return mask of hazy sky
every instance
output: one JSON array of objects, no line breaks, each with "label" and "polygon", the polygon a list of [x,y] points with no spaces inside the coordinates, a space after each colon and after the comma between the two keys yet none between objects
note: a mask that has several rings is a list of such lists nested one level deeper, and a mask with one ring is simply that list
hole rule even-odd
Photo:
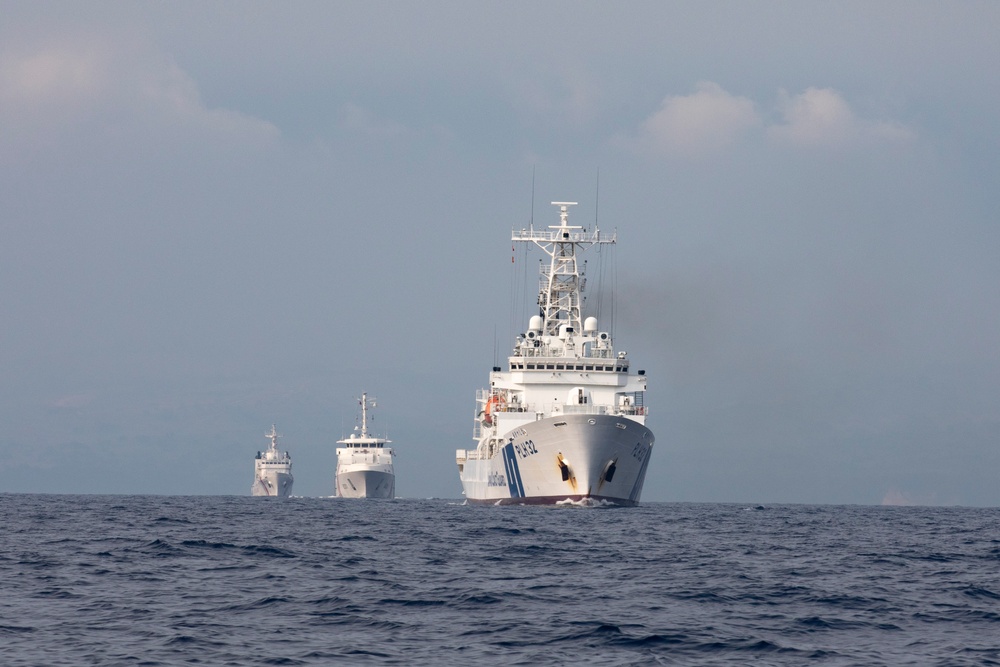
[{"label": "hazy sky", "polygon": [[618,230],[615,341],[649,377],[650,425],[657,439],[642,500],[1000,505],[1000,4],[993,2],[450,2],[0,2],[0,492],[249,494],[254,455],[273,421],[293,459],[297,495],[331,495],[336,441],[354,426],[356,397],[364,390],[380,399],[374,426],[396,442],[397,493],[406,497],[460,497],[454,450],[471,446],[474,393],[526,323],[511,321],[510,228],[555,221],[551,200],[579,200],[571,221]]}]

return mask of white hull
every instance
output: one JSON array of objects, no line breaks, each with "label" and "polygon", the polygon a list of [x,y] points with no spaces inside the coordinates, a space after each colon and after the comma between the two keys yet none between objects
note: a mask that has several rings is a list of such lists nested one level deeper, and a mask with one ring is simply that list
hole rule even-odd
[{"label": "white hull", "polygon": [[505,434],[502,439],[507,443],[489,459],[477,459],[475,449],[466,453],[471,457],[460,463],[460,477],[468,502],[478,504],[550,504],[573,503],[633,506],[638,504],[654,439],[652,432],[642,424],[622,416],[590,414],[554,416],[523,425]]},{"label": "white hull", "polygon": [[336,477],[337,495],[346,498],[359,498],[390,499],[394,498],[394,483],[395,477],[391,466],[379,466],[379,469],[366,468],[357,466],[352,466],[345,470],[338,470]]},{"label": "white hull", "polygon": [[392,448],[385,446],[392,442],[385,438],[370,434],[368,430],[368,409],[375,406],[374,400],[369,400],[367,393],[363,393],[359,403],[361,407],[361,425],[348,437],[338,441],[341,446],[336,450],[338,462],[334,483],[336,496],[346,498],[360,498],[391,499],[395,497],[393,460],[394,452]]},{"label": "white hull", "polygon": [[251,489],[251,496],[288,498],[291,494],[293,482],[291,458],[287,452],[279,452],[277,448],[277,441],[281,436],[277,433],[274,424],[271,429],[265,436],[270,440],[270,446],[262,452],[258,452],[255,461],[254,479]]},{"label": "white hull", "polygon": [[551,225],[545,230],[532,227],[512,230],[511,241],[539,248],[549,259],[548,266],[539,262],[538,314],[529,316],[527,329],[517,335],[507,369],[494,365],[486,388],[477,391],[473,437],[477,448],[456,450],[456,461],[467,502],[481,504],[567,504],[636,506],[639,502],[655,437],[645,424],[648,413],[645,398],[647,383],[644,369],[633,372],[626,351],[615,349],[610,331],[601,331],[597,317],[583,315],[585,278],[576,257],[579,250],[615,244],[616,237],[568,223],[568,208],[575,202],[551,202],[559,208],[559,225]]},{"label": "white hull", "polygon": [[253,482],[251,491],[253,496],[271,496],[283,498],[287,498],[291,495],[293,483],[293,477],[290,472],[268,471],[257,476]]}]

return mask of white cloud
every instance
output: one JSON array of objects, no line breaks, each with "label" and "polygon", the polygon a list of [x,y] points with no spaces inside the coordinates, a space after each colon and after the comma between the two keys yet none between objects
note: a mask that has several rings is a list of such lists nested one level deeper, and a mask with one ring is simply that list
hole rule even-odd
[{"label": "white cloud", "polygon": [[52,407],[62,409],[78,409],[87,406],[93,402],[94,398],[93,394],[75,394],[62,396],[54,400],[51,404]]},{"label": "white cloud", "polygon": [[700,82],[695,93],[666,97],[657,111],[644,120],[633,135],[616,137],[616,143],[641,153],[696,159],[719,154],[737,143],[744,135],[763,128],[766,136],[775,143],[810,149],[839,150],[874,143],[905,143],[914,139],[916,133],[898,122],[869,120],[859,117],[840,93],[832,89],[811,87],[795,96],[780,91],[778,107],[782,121],[765,126],[754,102],[748,98],[732,95],[713,82]]},{"label": "white cloud", "polygon": [[19,139],[29,141],[88,117],[100,106],[109,86],[109,68],[112,60],[106,50],[96,45],[63,45],[41,48],[26,53],[0,52],[0,140],[13,141]]},{"label": "white cloud", "polygon": [[635,141],[638,148],[659,154],[695,157],[716,154],[735,143],[743,133],[761,122],[753,102],[748,98],[732,95],[724,90],[717,84],[710,82],[700,82],[695,93],[684,96],[670,96],[664,99],[660,109],[643,122]]},{"label": "white cloud", "polygon": [[767,131],[768,136],[777,141],[802,147],[817,148],[842,148],[855,145],[860,141],[873,139],[894,142],[909,141],[913,135],[912,131],[897,123],[870,121],[858,118],[844,98],[834,89],[810,87],[799,95],[790,96],[782,90],[779,107],[784,119],[784,123],[770,126]]},{"label": "white cloud", "polygon": [[522,76],[520,71],[510,77],[509,84],[516,94],[517,108],[529,110],[533,120],[538,117],[556,120],[558,124],[578,128],[587,127],[595,118],[598,111],[601,87],[589,72],[579,69],[565,69],[557,72],[539,73],[535,76],[526,78]]},{"label": "white cloud", "polygon": [[353,103],[349,103],[342,106],[340,124],[343,129],[352,133],[381,138],[395,138],[404,137],[410,134],[410,129],[398,122],[378,118],[368,109]]},{"label": "white cloud", "polygon": [[269,142],[281,135],[272,123],[233,110],[206,107],[194,80],[162,54],[137,43],[118,43],[97,37],[82,38],[75,36],[31,45],[18,51],[0,51],[0,139],[4,144],[30,147],[40,140],[51,142],[52,137],[82,131],[90,134],[103,128],[114,135],[133,128],[145,138],[155,139],[159,131],[168,131],[175,140],[178,132],[192,134],[199,141],[213,138],[236,138],[243,142]]},{"label": "white cloud", "polygon": [[225,137],[235,137],[269,141],[279,138],[280,132],[277,127],[266,121],[230,109],[206,107],[202,100],[195,81],[172,62],[165,62],[156,67],[140,72],[136,87],[144,106],[167,121],[185,124],[190,128]]},{"label": "white cloud", "polygon": [[93,97],[104,83],[102,75],[107,63],[106,55],[95,49],[75,51],[63,48],[46,50],[18,57],[8,55],[0,60],[0,99],[4,99],[5,105],[14,104],[29,106],[61,99],[84,98]]}]

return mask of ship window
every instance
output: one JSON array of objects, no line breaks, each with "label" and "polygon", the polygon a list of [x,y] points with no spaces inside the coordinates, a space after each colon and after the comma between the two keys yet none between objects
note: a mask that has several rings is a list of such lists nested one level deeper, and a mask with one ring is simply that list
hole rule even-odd
[{"label": "ship window", "polygon": [[535,365],[533,364],[528,364],[526,369],[533,370],[535,369]]},{"label": "ship window", "polygon": [[546,367],[547,370],[552,370],[554,369],[554,365],[552,364],[547,364]]},{"label": "ship window", "polygon": [[565,370],[565,366],[562,364],[557,364],[556,366],[556,370]]},{"label": "ship window", "polygon": [[585,368],[585,370],[589,371],[593,371],[594,369],[595,368],[591,365],[587,365]]}]

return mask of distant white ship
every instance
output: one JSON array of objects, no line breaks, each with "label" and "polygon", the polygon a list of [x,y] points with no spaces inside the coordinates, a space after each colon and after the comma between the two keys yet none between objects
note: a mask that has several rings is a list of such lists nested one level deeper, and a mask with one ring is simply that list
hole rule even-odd
[{"label": "distant white ship", "polygon": [[270,444],[267,450],[262,452],[258,451],[255,462],[255,476],[251,491],[253,496],[272,496],[284,498],[291,496],[293,481],[291,469],[292,463],[288,452],[279,452],[277,448],[277,441],[280,437],[273,424],[271,430],[264,436],[270,439]]},{"label": "distant white ship", "polygon": [[368,407],[376,407],[374,400],[370,401],[364,392],[360,400],[361,410],[361,424],[347,438],[337,441],[338,447],[336,451],[338,461],[335,479],[335,496],[347,498],[367,498],[390,499],[394,498],[394,485],[395,479],[393,463],[394,453],[392,448],[386,447],[391,441],[385,438],[370,435],[368,431]]},{"label": "distant white ship", "polygon": [[457,450],[456,459],[466,499],[475,504],[609,504],[629,506],[638,505],[655,437],[646,426],[645,371],[631,372],[626,352],[614,350],[610,333],[600,330],[596,317],[582,317],[583,277],[577,262],[577,251],[596,245],[615,243],[617,236],[568,225],[568,207],[575,202],[552,202],[560,208],[560,223],[545,230],[527,229],[512,232],[512,242],[534,244],[550,257],[549,263],[540,265],[539,314],[530,317],[527,330],[518,336],[506,371],[493,367],[487,388],[478,391],[473,435],[477,448]]}]

